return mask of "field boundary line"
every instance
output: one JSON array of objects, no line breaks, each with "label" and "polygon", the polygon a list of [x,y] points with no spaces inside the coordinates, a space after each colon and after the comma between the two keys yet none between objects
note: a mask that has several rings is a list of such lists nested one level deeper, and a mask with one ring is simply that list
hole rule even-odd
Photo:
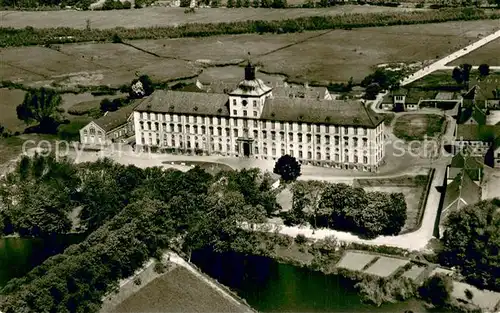
[{"label": "field boundary line", "polygon": [[192,62],[192,60],[180,58],[180,57],[163,56],[158,54],[139,47],[132,44],[133,43],[125,42],[120,43],[127,46],[128,46],[144,53],[154,56],[158,58],[167,59],[179,60],[188,62]]},{"label": "field boundary line", "polygon": [[286,49],[295,45],[303,43],[308,41],[308,40],[317,38],[327,34],[331,32],[336,29],[331,29],[323,33],[309,37],[305,39],[300,40],[290,44],[288,44],[279,48],[260,54],[256,55],[260,57],[266,56],[273,53]]},{"label": "field boundary line", "polygon": [[20,66],[11,64],[9,62],[1,61],[0,60],[0,64],[5,64],[12,67],[22,70],[29,73],[41,76],[46,79],[50,79],[51,77],[51,76],[36,72],[32,70],[30,70]]},{"label": "field boundary line", "polygon": [[[112,68],[97,62],[90,60],[86,58],[79,58],[84,60],[83,61],[97,66],[105,68],[114,72],[115,72],[115,69]],[[61,51],[57,49],[53,48],[53,44],[46,48],[60,53],[67,56],[75,58],[77,55],[70,53]],[[57,46],[57,45],[58,44],[54,45]]]}]

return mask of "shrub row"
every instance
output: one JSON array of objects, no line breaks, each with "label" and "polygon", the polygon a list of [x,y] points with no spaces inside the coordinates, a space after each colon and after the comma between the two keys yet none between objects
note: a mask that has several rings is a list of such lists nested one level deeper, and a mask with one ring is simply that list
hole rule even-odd
[{"label": "shrub row", "polygon": [[76,29],[63,27],[38,29],[27,27],[23,29],[5,28],[0,28],[0,47],[47,44],[58,44],[75,42],[96,41],[116,41],[116,37],[121,40],[193,37],[199,37],[230,34],[257,33],[292,33],[306,30],[349,29],[366,27],[433,23],[462,20],[494,19],[500,18],[500,14],[492,13],[485,13],[484,11],[470,8],[463,9],[447,9],[432,11],[427,11],[396,13],[350,14],[331,16],[316,16],[274,21],[241,21],[225,23],[195,23],[178,26],[138,28],[134,29],[119,28],[109,29]]}]

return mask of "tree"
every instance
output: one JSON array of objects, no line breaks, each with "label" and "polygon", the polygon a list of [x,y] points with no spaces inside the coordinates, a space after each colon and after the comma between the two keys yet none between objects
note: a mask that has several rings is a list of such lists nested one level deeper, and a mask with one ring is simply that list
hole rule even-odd
[{"label": "tree", "polygon": [[130,1],[124,1],[123,4],[123,9],[131,9],[132,6]]},{"label": "tree", "polygon": [[365,191],[361,188],[354,188],[346,184],[340,183],[342,184],[331,184],[323,191],[319,205],[319,210],[318,215],[320,221],[326,219],[326,225],[323,221],[322,225],[335,228],[336,229],[354,231],[356,226],[355,221],[361,209],[367,207],[367,200]]},{"label": "tree", "polygon": [[284,181],[292,181],[297,179],[301,174],[301,166],[299,162],[293,157],[287,154],[279,158],[276,163],[273,172],[281,176]]},{"label": "tree", "polygon": [[462,71],[462,78],[464,82],[468,83],[470,79],[470,74],[472,67],[472,65],[465,63],[461,65]]},{"label": "tree", "polygon": [[235,8],[236,6],[236,8],[240,8],[242,5],[242,0],[236,0]]},{"label": "tree", "polygon": [[234,5],[234,0],[227,0],[226,7],[229,8],[233,8],[235,4]]},{"label": "tree", "polygon": [[369,100],[373,100],[377,98],[376,97],[381,90],[381,88],[379,84],[377,83],[372,83],[366,87],[365,94],[365,98]]},{"label": "tree", "polygon": [[386,207],[388,218],[388,222],[384,230],[384,235],[396,235],[400,233],[402,229],[405,224],[407,217],[407,207],[404,195],[401,193],[390,193],[390,206]]},{"label": "tree", "polygon": [[243,0],[242,6],[247,8],[250,7],[250,0]]},{"label": "tree", "polygon": [[151,79],[146,75],[141,75],[138,79],[134,79],[131,84],[131,89],[129,95],[130,97],[134,99],[141,98],[147,96],[149,96],[154,90],[154,85]]},{"label": "tree", "polygon": [[270,0],[261,0],[261,7],[264,8],[270,8],[272,3],[272,1]]},{"label": "tree", "polygon": [[463,72],[461,68],[457,66],[457,67],[454,68],[452,72],[452,77],[457,83],[458,84],[462,84],[464,81],[463,76]]},{"label": "tree", "polygon": [[210,2],[210,6],[213,8],[218,8],[220,5],[220,0],[213,0]]},{"label": "tree", "polygon": [[481,64],[478,69],[481,76],[488,76],[490,72],[490,69],[488,64]]},{"label": "tree", "polygon": [[252,7],[257,8],[258,8],[260,4],[259,0],[252,0]]},{"label": "tree", "polygon": [[420,296],[425,300],[438,307],[445,306],[449,302],[451,293],[453,290],[453,285],[450,277],[446,275],[442,274],[435,274],[427,279],[421,287],[420,286],[419,292]]},{"label": "tree", "polygon": [[354,219],[359,232],[367,237],[372,238],[384,233],[386,227],[389,223],[389,217],[387,213],[387,209],[391,204],[389,197],[386,193],[378,192],[367,193],[367,205],[363,209],[358,211]]},{"label": "tree", "polygon": [[271,7],[274,8],[285,8],[287,7],[287,3],[286,0],[272,0],[272,2]]},{"label": "tree", "polygon": [[16,109],[18,119],[23,120],[26,124],[30,124],[34,122],[38,122],[39,131],[49,133],[55,132],[60,121],[60,116],[58,109],[62,101],[61,96],[56,91],[51,89],[41,88],[42,89],[31,90],[26,93],[22,104],[18,105]]},{"label": "tree", "polygon": [[481,288],[485,288],[500,291],[500,287],[498,281],[498,275],[493,274],[500,272],[500,263],[498,253],[498,248],[500,245],[500,214],[499,207],[495,201],[483,201],[476,204],[467,206],[459,210],[450,213],[445,223],[445,229],[442,240],[443,245],[443,249],[439,255],[440,262],[448,266],[455,266],[459,268],[466,281]]},{"label": "tree", "polygon": [[373,73],[365,77],[361,83],[361,86],[366,87],[373,83],[377,83],[381,89],[389,89],[389,87],[398,85],[401,77],[401,73],[393,71],[384,70],[379,68]]}]

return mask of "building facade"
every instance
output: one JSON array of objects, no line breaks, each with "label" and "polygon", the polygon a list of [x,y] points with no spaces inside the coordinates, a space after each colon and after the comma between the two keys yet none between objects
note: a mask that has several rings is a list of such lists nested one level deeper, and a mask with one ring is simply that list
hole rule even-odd
[{"label": "building facade", "polygon": [[129,138],[135,134],[134,130],[133,111],[134,107],[132,104],[113,112],[107,112],[104,116],[92,121],[80,129],[80,143],[87,145],[106,146],[115,143],[126,142]]},{"label": "building facade", "polygon": [[225,94],[214,94],[197,92],[157,91],[136,106],[133,114],[136,148],[173,153],[202,154],[275,160],[287,153],[305,164],[371,171],[377,170],[385,155],[383,118],[369,109],[360,101],[347,101],[329,100],[327,94],[316,97],[279,97],[280,92],[276,92],[255,76],[255,69],[250,63],[245,69],[245,79],[239,83],[235,89]]}]

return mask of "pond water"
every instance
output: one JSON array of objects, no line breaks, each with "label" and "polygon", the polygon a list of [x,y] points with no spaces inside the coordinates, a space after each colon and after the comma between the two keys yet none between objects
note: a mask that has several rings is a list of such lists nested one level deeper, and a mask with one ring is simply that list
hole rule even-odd
[{"label": "pond water", "polygon": [[279,263],[269,258],[256,256],[246,256],[236,253],[215,253],[204,250],[193,252],[191,261],[206,273],[237,292],[239,296],[246,300],[248,304],[260,312],[325,312],[360,313],[365,312],[382,313],[403,313],[408,310],[418,313],[424,313],[428,312],[420,301],[414,300],[392,304],[383,305],[379,307],[361,303],[360,298],[353,286],[349,281],[337,275],[328,275],[295,266]]},{"label": "pond water", "polygon": [[[422,304],[415,300],[376,307],[361,303],[360,299],[351,283],[337,275],[328,275],[294,266],[279,263],[269,258],[256,256],[246,256],[236,253],[226,253],[220,254],[204,250],[193,252],[191,261],[205,272],[223,284],[234,290],[254,308],[260,312],[304,312],[357,313],[369,312],[376,313],[404,313],[407,309],[417,313],[427,313]],[[66,247],[82,240],[83,236],[66,236],[52,240],[44,241],[40,239],[10,238],[0,238],[0,287],[4,286],[10,279],[24,275],[52,255],[63,252]]]},{"label": "pond water", "polygon": [[71,244],[80,242],[84,237],[81,235],[71,235],[69,236],[63,236],[53,239],[47,240],[23,238],[0,238],[0,288],[4,286],[9,280],[15,277],[20,277],[28,273],[31,269],[40,264],[50,256],[63,252],[65,248]]}]

